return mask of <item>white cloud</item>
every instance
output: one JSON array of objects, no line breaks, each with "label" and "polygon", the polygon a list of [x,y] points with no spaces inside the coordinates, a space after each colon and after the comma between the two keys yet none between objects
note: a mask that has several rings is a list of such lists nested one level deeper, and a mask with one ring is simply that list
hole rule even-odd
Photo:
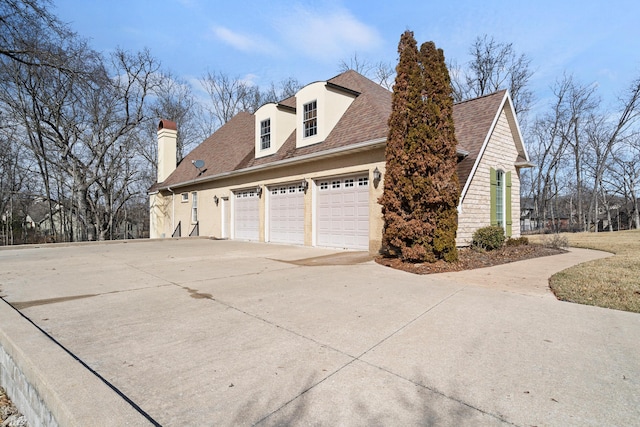
[{"label": "white cloud", "polygon": [[222,26],[213,26],[212,31],[214,37],[220,40],[238,50],[246,52],[275,53],[277,50],[272,43],[259,36],[246,34],[241,33]]},{"label": "white cloud", "polygon": [[277,20],[275,29],[280,32],[291,47],[301,52],[306,56],[317,59],[334,61],[357,52],[364,52],[369,51],[379,46],[381,42],[381,37],[375,29],[357,20],[348,10],[342,8],[308,9],[296,6],[281,19]]},{"label": "white cloud", "polygon": [[212,30],[215,37],[230,45],[235,48],[239,50],[246,51],[252,51],[255,44],[253,40],[248,36],[235,32],[225,27],[219,26],[215,26]]}]

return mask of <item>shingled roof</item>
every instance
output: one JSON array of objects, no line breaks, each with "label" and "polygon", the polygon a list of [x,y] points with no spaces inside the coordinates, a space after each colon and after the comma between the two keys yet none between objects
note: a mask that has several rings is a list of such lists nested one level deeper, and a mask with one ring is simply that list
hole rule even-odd
[{"label": "shingled roof", "polygon": [[458,144],[458,148],[468,152],[468,155],[458,164],[457,168],[459,180],[462,186],[466,182],[480,153],[484,142],[487,137],[506,94],[506,90],[502,90],[488,95],[455,104],[453,110],[453,115],[456,137]]},{"label": "shingled roof", "polygon": [[[391,112],[391,92],[356,72],[351,70],[328,80],[329,84],[354,92],[357,96],[324,142],[296,149],[296,131],[292,132],[278,152],[270,156],[255,158],[255,119],[252,114],[240,113],[220,128],[185,157],[170,176],[164,182],[153,185],[150,191],[186,184],[225,174],[237,172],[250,168],[258,168],[275,162],[347,147],[355,144],[382,141],[388,136],[388,118]],[[459,148],[469,153],[458,165],[458,173],[461,184],[466,182],[494,120],[505,95],[505,90],[493,94],[456,104],[453,109],[455,131]],[[195,160],[204,160],[205,168],[199,172],[191,163]],[[289,107],[295,107],[295,97],[290,97],[280,103]]]}]

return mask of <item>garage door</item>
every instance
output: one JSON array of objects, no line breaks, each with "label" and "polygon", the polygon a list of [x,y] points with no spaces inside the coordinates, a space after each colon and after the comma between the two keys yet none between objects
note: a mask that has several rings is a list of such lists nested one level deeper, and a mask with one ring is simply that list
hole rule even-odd
[{"label": "garage door", "polygon": [[234,215],[233,219],[234,225],[234,239],[257,241],[259,240],[259,198],[254,189],[235,192],[234,205],[233,209]]},{"label": "garage door", "polygon": [[289,185],[283,185],[270,188],[269,201],[269,241],[279,243],[300,244],[304,244],[304,191],[301,185],[297,184],[291,184]]},{"label": "garage door", "polygon": [[368,175],[320,180],[316,182],[318,191],[317,196],[317,245],[321,246],[368,250],[369,246],[369,184]]}]

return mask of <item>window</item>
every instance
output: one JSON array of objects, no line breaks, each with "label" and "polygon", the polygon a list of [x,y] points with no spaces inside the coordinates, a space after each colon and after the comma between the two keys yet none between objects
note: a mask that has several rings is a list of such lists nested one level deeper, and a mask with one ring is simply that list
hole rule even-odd
[{"label": "window", "polygon": [[337,180],[338,181],[332,181],[332,187],[333,189],[340,188],[341,186],[341,181]]},{"label": "window", "polygon": [[504,172],[499,169],[496,173],[496,196],[495,201],[496,217],[496,221],[497,225],[505,229],[504,218]]},{"label": "window", "polygon": [[304,137],[308,137],[313,136],[317,134],[317,102],[315,100],[309,103],[303,105],[304,113],[303,121]]},{"label": "window", "polygon": [[350,187],[354,187],[354,179],[346,179],[344,182],[344,187],[346,188]]},{"label": "window", "polygon": [[192,223],[196,223],[198,222],[197,201],[198,203],[197,196],[197,192],[193,192],[192,195],[192,214],[191,219]]},{"label": "window", "polygon": [[270,148],[270,119],[267,119],[260,122],[260,133],[261,149],[264,150]]},{"label": "window", "polygon": [[511,237],[512,233],[512,216],[511,201],[512,173],[490,168],[490,221],[491,225],[503,227],[506,237]]},{"label": "window", "polygon": [[181,196],[181,202],[188,202],[189,196],[188,198],[188,193],[182,193]]},{"label": "window", "polygon": [[362,178],[358,178],[358,186],[368,186],[368,177],[360,177]]},{"label": "window", "polygon": [[325,181],[320,183],[320,190],[327,190],[328,188],[328,182]]}]

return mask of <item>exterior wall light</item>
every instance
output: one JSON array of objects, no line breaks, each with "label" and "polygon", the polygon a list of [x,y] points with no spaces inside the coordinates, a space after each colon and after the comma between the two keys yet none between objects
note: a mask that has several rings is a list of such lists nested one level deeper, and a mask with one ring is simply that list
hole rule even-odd
[{"label": "exterior wall light", "polygon": [[373,172],[373,177],[374,181],[378,182],[381,180],[382,176],[382,174],[377,167],[376,167]]},{"label": "exterior wall light", "polygon": [[307,180],[305,179],[303,179],[301,183],[302,188],[305,193],[308,190],[309,184]]},{"label": "exterior wall light", "polygon": [[219,199],[217,195],[214,195],[213,199],[216,206],[218,206],[219,202]]},{"label": "exterior wall light", "polygon": [[259,184],[256,189],[256,193],[258,197],[261,197],[262,193],[262,188]]}]

